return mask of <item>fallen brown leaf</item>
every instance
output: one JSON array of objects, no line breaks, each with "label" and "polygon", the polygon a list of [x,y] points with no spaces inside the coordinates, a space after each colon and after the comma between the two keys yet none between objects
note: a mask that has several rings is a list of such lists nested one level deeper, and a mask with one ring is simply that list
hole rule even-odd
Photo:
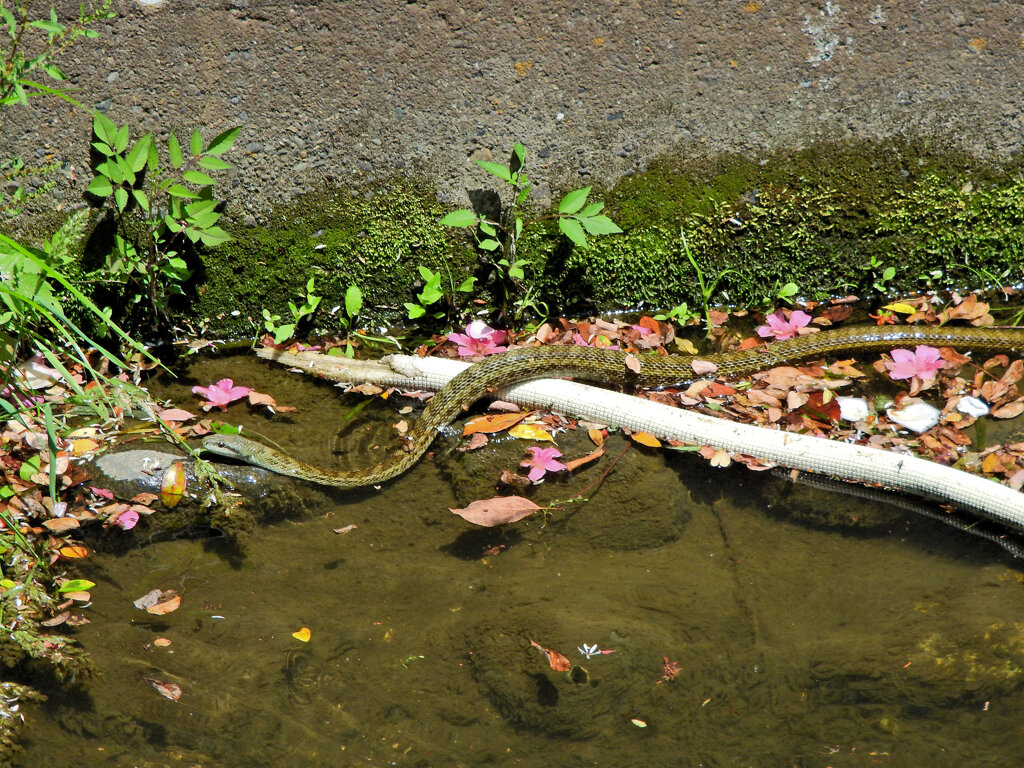
[{"label": "fallen brown leaf", "polygon": [[542,508],[528,499],[518,496],[506,496],[474,501],[465,508],[450,508],[451,512],[462,517],[472,523],[485,527],[489,527],[516,522],[534,513]]}]

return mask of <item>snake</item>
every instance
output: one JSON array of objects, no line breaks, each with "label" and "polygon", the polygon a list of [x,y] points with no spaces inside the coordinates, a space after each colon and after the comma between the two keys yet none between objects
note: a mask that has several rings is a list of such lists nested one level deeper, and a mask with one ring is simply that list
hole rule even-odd
[{"label": "snake", "polygon": [[983,352],[1024,350],[1024,327],[870,326],[851,326],[802,335],[783,341],[766,342],[755,347],[703,355],[634,354],[627,351],[568,345],[519,348],[486,357],[458,374],[433,397],[407,435],[406,449],[394,452],[378,464],[355,470],[335,470],[313,465],[244,436],[218,433],[203,438],[202,450],[324,486],[351,488],[381,484],[409,470],[430,447],[437,434],[479,399],[498,389],[515,383],[545,377],[567,377],[628,387],[657,388],[681,384],[708,376],[736,377],[751,374],[774,366],[827,356],[840,352],[874,352],[925,345],[947,346]]}]

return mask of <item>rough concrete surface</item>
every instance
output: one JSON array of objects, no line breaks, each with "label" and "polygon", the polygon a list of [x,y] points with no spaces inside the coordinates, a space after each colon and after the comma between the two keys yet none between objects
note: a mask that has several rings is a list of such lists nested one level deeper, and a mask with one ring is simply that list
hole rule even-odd
[{"label": "rough concrete surface", "polygon": [[[550,185],[539,193],[595,180],[612,182],[670,149],[697,154],[736,151],[750,153],[799,146],[817,138],[922,135],[955,142],[979,156],[999,160],[1020,151],[1024,134],[1024,10],[1018,2],[706,0],[487,3],[474,0],[335,2],[252,0],[168,0],[157,7],[115,0],[116,17],[99,25],[100,39],[82,41],[59,61],[80,99],[141,132],[202,128],[207,138],[234,124],[244,128],[229,159],[237,164],[229,215],[255,225],[273,205],[323,184],[358,185],[395,174],[425,173],[446,202],[463,202],[466,189],[487,184],[471,157],[505,157],[513,141],[522,141],[547,169],[533,168]],[[59,194],[61,206],[76,205],[86,184],[90,117],[63,102],[44,99],[0,112],[0,156],[57,157],[78,173]],[[78,3],[58,2],[67,18],[76,13]]]}]

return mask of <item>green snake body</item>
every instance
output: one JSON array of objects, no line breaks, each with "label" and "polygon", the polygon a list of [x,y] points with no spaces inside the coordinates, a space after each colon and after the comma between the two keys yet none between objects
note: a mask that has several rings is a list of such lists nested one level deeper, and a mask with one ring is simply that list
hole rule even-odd
[{"label": "green snake body", "polygon": [[784,363],[805,360],[843,351],[876,352],[919,345],[948,346],[979,351],[1024,351],[1024,328],[903,326],[899,327],[862,327],[854,326],[810,334],[749,349],[695,356],[632,355],[626,352],[579,346],[556,346],[525,348],[487,357],[457,375],[433,397],[408,435],[409,449],[396,452],[377,465],[353,471],[338,471],[311,465],[255,441],[236,435],[211,434],[203,439],[204,450],[268,469],[274,472],[329,486],[348,488],[379,484],[410,469],[427,450],[440,429],[450,423],[474,402],[495,389],[530,379],[554,376],[571,376],[582,380],[649,388],[678,384],[708,375],[694,373],[694,361],[715,364],[717,377],[745,375]]}]

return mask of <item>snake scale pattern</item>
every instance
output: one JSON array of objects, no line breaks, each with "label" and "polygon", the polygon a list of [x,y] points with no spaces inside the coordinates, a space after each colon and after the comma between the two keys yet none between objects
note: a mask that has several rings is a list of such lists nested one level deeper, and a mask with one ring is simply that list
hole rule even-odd
[{"label": "snake scale pattern", "polygon": [[432,398],[408,435],[408,450],[397,451],[379,464],[353,471],[340,471],[314,466],[240,435],[211,434],[203,439],[203,449],[217,455],[229,457],[282,474],[328,486],[351,488],[379,484],[410,469],[428,449],[440,429],[450,423],[474,402],[495,389],[531,379],[554,376],[569,376],[588,381],[647,388],[669,386],[703,377],[694,373],[693,364],[697,360],[717,365],[715,375],[728,377],[745,375],[785,363],[817,358],[840,352],[878,352],[924,344],[987,352],[1011,352],[1024,350],[1024,327],[901,327],[853,326],[800,336],[750,349],[695,356],[662,356],[576,346],[527,347],[488,357],[457,375]]}]

